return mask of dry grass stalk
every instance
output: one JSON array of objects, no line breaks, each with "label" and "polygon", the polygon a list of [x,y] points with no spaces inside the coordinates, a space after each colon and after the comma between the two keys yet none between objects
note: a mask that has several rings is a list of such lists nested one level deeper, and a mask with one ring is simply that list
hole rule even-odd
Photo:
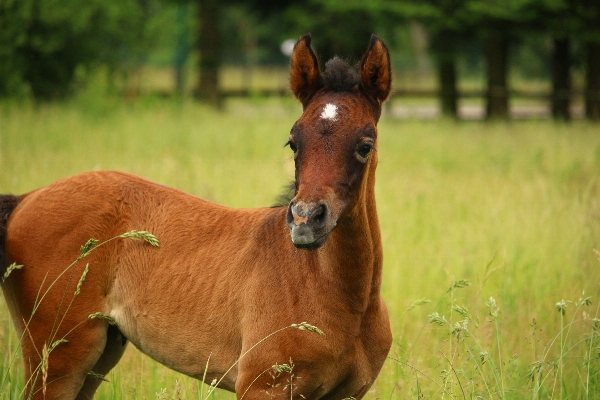
[{"label": "dry grass stalk", "polygon": [[42,373],[42,388],[43,396],[45,399],[47,387],[48,368],[49,364],[49,353],[47,343],[44,343],[44,345],[42,353],[42,363],[41,367]]}]

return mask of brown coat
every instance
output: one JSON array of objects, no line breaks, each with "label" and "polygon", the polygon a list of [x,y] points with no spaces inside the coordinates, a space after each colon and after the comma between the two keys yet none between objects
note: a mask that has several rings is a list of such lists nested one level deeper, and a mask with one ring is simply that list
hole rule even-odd
[{"label": "brown coat", "polygon": [[[388,49],[374,36],[370,48],[346,87],[327,72],[320,74],[308,35],[297,43],[292,59],[292,89],[305,108],[289,137],[296,162],[296,194],[289,206],[252,209],[231,209],[122,172],[91,172],[68,178],[16,198],[4,195],[0,215],[7,214],[4,267],[14,262],[25,267],[11,272],[2,289],[22,342],[28,388],[38,398],[57,399],[91,398],[101,381],[88,372],[104,375],[119,361],[128,340],[152,358],[177,371],[201,379],[206,372],[206,381],[220,380],[218,385],[248,399],[292,398],[325,399],[361,398],[373,383],[392,343],[387,312],[380,296],[382,249],[374,195],[378,118],[390,84]],[[118,239],[99,246],[79,262],[69,267],[90,237],[103,241],[132,230],[152,232],[160,242],[158,249],[142,241]],[[289,328],[260,341],[279,329],[305,321],[319,328],[325,335]],[[50,348],[46,378],[37,370],[45,346]],[[293,378],[287,372],[276,374],[269,367],[288,363],[293,369]],[[77,296],[73,296],[86,264],[90,266]],[[259,341],[259,345],[238,361],[239,357]],[[98,311],[103,318],[87,318]],[[69,341],[51,345],[62,338]]]}]

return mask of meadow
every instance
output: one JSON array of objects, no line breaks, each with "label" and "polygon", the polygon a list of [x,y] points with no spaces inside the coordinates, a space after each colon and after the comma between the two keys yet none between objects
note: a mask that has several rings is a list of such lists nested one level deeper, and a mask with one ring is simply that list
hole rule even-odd
[{"label": "meadow", "polygon": [[[473,122],[401,120],[387,114],[380,120],[376,193],[385,253],[383,294],[388,306],[394,337],[390,357],[366,399],[450,398],[533,399],[600,398],[600,260],[594,250],[600,248],[600,126],[580,121],[560,125],[549,121]],[[220,113],[191,101],[146,98],[131,102],[87,94],[65,104],[1,103],[0,108],[0,193],[22,193],[83,171],[105,169],[126,171],[231,207],[253,207],[273,204],[279,192],[294,176],[290,149],[282,147],[301,108],[293,99],[230,100]],[[202,399],[208,389],[196,381],[166,369],[130,346],[120,364],[105,378],[96,399]],[[17,341],[4,299],[0,297],[0,399],[17,399],[23,386]],[[234,399],[234,395],[216,390],[209,398]]]}]

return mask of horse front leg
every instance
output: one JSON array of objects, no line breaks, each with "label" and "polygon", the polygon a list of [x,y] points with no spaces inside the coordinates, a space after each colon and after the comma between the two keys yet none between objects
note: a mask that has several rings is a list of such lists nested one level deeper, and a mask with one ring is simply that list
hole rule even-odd
[{"label": "horse front leg", "polygon": [[286,363],[276,363],[271,366],[261,370],[254,368],[241,371],[236,382],[236,395],[238,400],[281,399],[281,400],[298,399],[308,400],[317,399],[321,399],[325,393],[320,385],[319,377],[314,373],[305,372],[300,369],[291,360]]}]

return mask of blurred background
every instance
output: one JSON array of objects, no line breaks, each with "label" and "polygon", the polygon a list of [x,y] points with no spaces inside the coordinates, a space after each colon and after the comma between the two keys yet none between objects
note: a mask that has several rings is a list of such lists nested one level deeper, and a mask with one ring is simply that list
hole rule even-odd
[{"label": "blurred background", "polygon": [[436,118],[441,115],[465,119],[543,118],[600,120],[600,2],[596,0],[291,0],[122,0],[117,2],[97,0],[1,0],[0,5],[0,97],[27,98],[43,101],[66,99],[93,87],[96,92],[121,96],[134,102],[139,96],[192,97],[218,107],[231,97],[290,96],[287,86],[289,54],[295,40],[308,31],[313,34],[313,46],[324,62],[336,54],[355,62],[367,47],[371,32],[382,37],[391,50],[395,77],[394,93],[387,111],[398,117]]},{"label": "blurred background", "polygon": [[[82,171],[108,169],[126,171],[229,207],[256,207],[272,204],[278,192],[294,177],[293,152],[283,146],[302,108],[288,89],[289,54],[296,40],[309,31],[322,64],[336,54],[355,63],[367,48],[372,32],[381,37],[390,49],[394,72],[394,91],[379,122],[377,203],[385,255],[382,293],[390,313],[394,342],[389,359],[366,399],[440,398],[447,392],[448,398],[525,399],[596,399],[600,390],[600,93],[600,0],[189,0],[0,0],[0,193],[24,193]],[[167,369],[130,346],[122,361],[101,386],[97,399],[206,399],[207,386]],[[24,364],[5,300],[0,295],[0,400],[22,399]],[[217,391],[210,399],[234,399],[232,394]]]}]

